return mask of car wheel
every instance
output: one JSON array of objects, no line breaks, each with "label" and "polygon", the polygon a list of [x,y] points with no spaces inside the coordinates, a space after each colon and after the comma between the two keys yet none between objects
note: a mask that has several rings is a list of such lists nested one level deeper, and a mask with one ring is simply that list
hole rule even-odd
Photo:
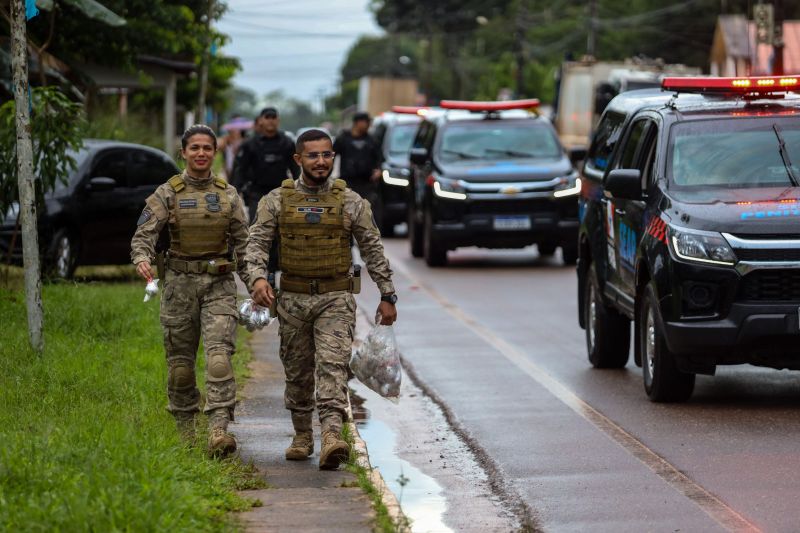
[{"label": "car wheel", "polygon": [[554,254],[556,250],[557,246],[552,243],[540,243],[537,245],[538,251],[540,256],[550,256]]},{"label": "car wheel", "polygon": [[65,229],[61,229],[56,232],[51,242],[48,257],[48,263],[47,274],[52,278],[71,279],[77,265],[77,261],[78,241]]},{"label": "car wheel", "polygon": [[410,205],[408,212],[408,237],[412,256],[418,258],[423,257],[424,251],[422,233],[422,225],[417,222],[416,217],[415,208]]},{"label": "car wheel", "polygon": [[424,257],[427,265],[433,267],[447,265],[447,250],[441,244],[436,237],[434,233],[432,215],[429,211],[426,210],[424,222],[423,239]]},{"label": "car wheel", "polygon": [[586,342],[589,361],[596,368],[622,368],[627,364],[630,347],[630,321],[615,309],[606,305],[602,299],[594,263],[592,263],[587,273],[588,277],[585,284],[583,305],[586,330]]},{"label": "car wheel", "polygon": [[578,252],[578,248],[576,244],[569,245],[562,245],[562,258],[565,265],[576,265],[579,253]]},{"label": "car wheel", "polygon": [[658,317],[657,300],[652,285],[648,285],[644,290],[641,304],[638,311],[637,322],[642,359],[643,373],[645,391],[650,399],[655,402],[682,402],[688,400],[693,391],[695,382],[695,374],[682,372],[678,369],[674,356],[667,347]]}]

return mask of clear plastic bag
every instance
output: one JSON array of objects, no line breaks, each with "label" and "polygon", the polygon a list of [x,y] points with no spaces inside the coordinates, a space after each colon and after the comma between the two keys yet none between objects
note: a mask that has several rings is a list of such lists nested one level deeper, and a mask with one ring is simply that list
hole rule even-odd
[{"label": "clear plastic bag", "polygon": [[257,329],[261,329],[270,324],[274,319],[270,314],[269,308],[263,307],[257,304],[251,299],[246,299],[239,307],[239,324],[243,325],[248,331],[254,331]]},{"label": "clear plastic bag", "polygon": [[148,280],[145,290],[145,295],[143,301],[147,302],[151,299],[158,294],[158,284],[159,278],[153,279],[152,278]]},{"label": "clear plastic bag", "polygon": [[396,402],[399,397],[402,373],[401,369],[400,356],[392,326],[376,325],[369,333],[363,343],[353,352],[350,363],[350,367],[354,375],[365,385],[383,397]]}]

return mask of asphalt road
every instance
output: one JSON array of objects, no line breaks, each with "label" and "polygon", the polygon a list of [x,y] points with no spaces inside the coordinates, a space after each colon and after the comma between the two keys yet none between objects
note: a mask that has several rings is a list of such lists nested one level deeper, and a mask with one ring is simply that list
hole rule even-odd
[{"label": "asphalt road", "polygon": [[[558,258],[539,258],[534,247],[519,251],[460,250],[450,254],[450,266],[431,270],[422,260],[411,258],[404,238],[385,241],[399,293],[397,335],[406,363],[422,388],[442,405],[451,424],[471,446],[496,487],[521,519],[536,529],[551,531],[797,531],[800,523],[799,439],[800,431],[798,373],[750,367],[723,367],[715,377],[698,377],[695,393],[689,403],[678,405],[652,404],[644,394],[640,369],[631,360],[624,370],[593,370],[586,359],[584,335],[576,319],[576,275],[573,267],[564,267]],[[358,300],[372,309],[377,298],[370,283]]]}]

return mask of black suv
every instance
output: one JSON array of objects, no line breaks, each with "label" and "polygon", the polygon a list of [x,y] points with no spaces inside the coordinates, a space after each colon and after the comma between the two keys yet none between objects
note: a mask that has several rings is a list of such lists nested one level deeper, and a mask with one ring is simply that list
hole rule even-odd
[{"label": "black suv", "polygon": [[442,111],[431,110],[420,125],[411,150],[412,193],[409,208],[409,237],[412,256],[423,256],[430,267],[447,264],[447,250],[468,246],[491,248],[520,248],[536,243],[541,254],[553,254],[560,245],[565,263],[575,263],[577,256],[578,203],[577,198],[580,189],[576,173],[549,120],[525,110],[538,105],[537,99],[505,102],[475,102],[441,101]]},{"label": "black suv", "polygon": [[[180,172],[177,166],[164,152],[146,146],[113,141],[87,140],[82,149],[72,154],[78,166],[67,178],[66,183],[58,182],[55,191],[46,195],[44,208],[39,214],[38,224],[39,240],[45,270],[50,276],[70,278],[78,265],[128,264],[130,260],[130,242],[136,227],[136,222],[145,204],[145,199],[170,177]],[[11,264],[22,265],[22,245],[17,224],[17,206],[0,219],[0,260],[7,262],[10,253]]]},{"label": "black suv", "polygon": [[380,192],[381,206],[376,211],[381,234],[385,236],[393,236],[395,225],[406,221],[410,182],[409,153],[420,119],[418,112],[424,108],[414,107],[394,106],[392,112],[384,113],[374,119],[370,132],[380,146],[382,163],[382,176]]},{"label": "black suv", "polygon": [[661,90],[630,91],[613,99],[599,122],[582,173],[579,269],[579,323],[585,329],[589,360],[596,368],[624,367],[629,357],[630,321],[634,322],[635,363],[643,368],[645,391],[652,401],[684,401],[692,395],[696,374],[714,374],[717,365],[746,363],[776,368],[800,369],[800,166],[800,99],[788,91],[798,89],[799,78],[665,78]]}]

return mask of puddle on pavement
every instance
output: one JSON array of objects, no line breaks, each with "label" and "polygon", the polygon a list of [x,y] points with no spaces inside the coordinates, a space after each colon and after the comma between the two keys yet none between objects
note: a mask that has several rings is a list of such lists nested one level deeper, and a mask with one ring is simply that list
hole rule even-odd
[{"label": "puddle on pavement", "polygon": [[358,426],[359,433],[367,445],[370,461],[373,467],[378,468],[390,490],[397,496],[404,514],[412,521],[411,528],[413,532],[453,532],[443,521],[443,516],[448,506],[441,485],[407,461],[397,455],[396,441],[397,434],[387,424],[380,420],[370,418],[369,411],[364,405],[364,399],[351,394],[353,406],[353,416]]}]

